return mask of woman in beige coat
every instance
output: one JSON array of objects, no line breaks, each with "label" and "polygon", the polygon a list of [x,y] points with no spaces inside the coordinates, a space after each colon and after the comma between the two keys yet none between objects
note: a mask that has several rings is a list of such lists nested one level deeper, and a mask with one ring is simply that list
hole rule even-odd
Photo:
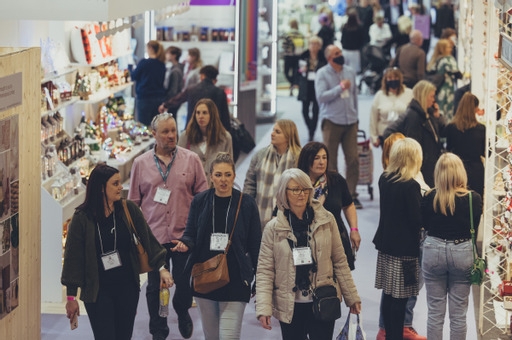
[{"label": "woman in beige coat", "polygon": [[193,115],[188,124],[184,133],[181,134],[177,145],[186,148],[196,153],[201,160],[207,178],[210,185],[210,177],[209,170],[212,162],[216,157],[217,153],[222,152],[226,152],[233,156],[232,138],[230,134],[223,126],[220,119],[217,107],[211,99],[203,98],[198,101],[195,106],[193,111]]},{"label": "woman in beige coat", "polygon": [[284,171],[278,183],[277,198],[278,214],[264,227],[256,277],[256,314],[263,328],[271,330],[271,314],[280,321],[282,337],[284,340],[306,339],[332,339],[335,321],[321,321],[314,318],[312,305],[313,301],[312,292],[316,287],[331,285],[337,287],[339,299],[343,298],[351,313],[359,314],[361,310],[361,301],[352,278],[335,219],[318,201],[312,199],[312,186],[310,178],[303,171],[294,168]]}]

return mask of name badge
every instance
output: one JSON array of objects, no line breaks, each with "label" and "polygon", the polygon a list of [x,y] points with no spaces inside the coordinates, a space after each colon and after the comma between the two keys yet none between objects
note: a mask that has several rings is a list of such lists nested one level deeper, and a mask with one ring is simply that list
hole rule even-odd
[{"label": "name badge", "polygon": [[215,251],[223,251],[226,249],[228,242],[228,234],[222,233],[213,233],[211,234],[210,243],[210,250]]},{"label": "name badge", "polygon": [[156,192],[155,194],[154,201],[165,205],[167,204],[171,193],[171,190],[165,189],[167,188],[158,187]]},{"label": "name badge", "polygon": [[316,72],[312,71],[309,71],[307,76],[307,80],[312,81],[314,81],[316,77]]},{"label": "name badge", "polygon": [[118,252],[117,250],[106,254],[103,254],[101,258],[105,271],[122,266],[120,257]]},{"label": "name badge", "polygon": [[299,247],[297,248],[293,248],[292,252],[293,256],[294,264],[296,266],[311,264],[312,264],[312,259],[311,248],[309,247]]}]

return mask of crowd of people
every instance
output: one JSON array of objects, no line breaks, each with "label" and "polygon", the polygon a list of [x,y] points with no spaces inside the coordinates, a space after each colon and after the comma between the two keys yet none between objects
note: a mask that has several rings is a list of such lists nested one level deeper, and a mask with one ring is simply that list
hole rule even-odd
[{"label": "crowd of people", "polygon": [[[270,144],[252,155],[242,190],[234,188],[236,173],[226,96],[215,84],[218,72],[213,65],[202,66],[199,50],[190,49],[186,68],[180,66],[181,49],[173,47],[163,51],[156,41],[147,43],[148,58],[141,61],[131,75],[137,83],[138,117],[150,126],[156,145],[133,162],[127,199],[122,199],[119,170],[100,164],[91,172],[84,202],[77,208],[69,226],[61,280],[67,291],[66,315],[71,319],[80,313],[77,295],[85,304],[95,339],[131,339],[140,290],[139,273],[140,267],[135,246],[140,242],[147,252],[150,266],[146,294],[149,316],[149,332],[154,339],[166,339],[170,333],[166,317],[159,314],[159,291],[175,285],[172,305],[178,317],[178,330],[183,338],[190,338],[195,328],[189,312],[194,299],[198,307],[205,339],[240,339],[244,312],[250,299],[255,297],[257,319],[263,329],[272,330],[272,316],[279,321],[282,339],[332,339],[337,315],[327,317],[313,307],[318,303],[316,291],[329,286],[338,304],[344,301],[349,313],[361,314],[361,299],[351,273],[356,267],[356,255],[361,243],[356,209],[362,209],[356,189],[359,176],[357,137],[359,125],[357,76],[365,65],[361,49],[368,42],[381,48],[394,43],[395,57],[383,74],[381,88],[374,96],[370,119],[370,138],[374,147],[382,147],[383,172],[379,179],[380,216],[373,242],[377,251],[374,284],[382,293],[377,340],[415,339],[441,339],[448,297],[451,339],[465,339],[472,253],[469,210],[474,211],[473,223],[477,228],[482,210],[485,128],[476,118],[480,113],[478,97],[467,91],[454,109],[455,80],[460,76],[453,54],[453,32],[437,42],[430,62],[425,59],[422,31],[400,28],[400,4],[393,0],[383,9],[370,5],[349,7],[340,45],[334,44],[332,13],[325,11],[319,14],[320,31],[305,41],[300,34],[297,20],[289,22],[294,36],[286,43],[294,45],[286,52],[285,71],[292,91],[298,84],[303,116],[308,128],[309,142],[302,147],[295,121],[279,118],[272,128]],[[224,286],[206,293],[195,288],[192,268],[224,253],[230,278]],[[412,324],[416,297],[424,284],[428,303],[427,336],[418,335]],[[187,123],[180,134],[175,117],[178,107],[188,101]],[[444,81],[440,88],[424,78],[425,72],[443,73]],[[341,144],[347,169],[344,177],[338,170],[338,149]],[[321,130],[323,142],[314,141],[318,124]],[[398,44],[404,35],[409,37],[408,43]],[[171,65],[165,70],[164,57]],[[412,15],[423,15],[420,8]],[[149,89],[159,84],[158,92]]]}]

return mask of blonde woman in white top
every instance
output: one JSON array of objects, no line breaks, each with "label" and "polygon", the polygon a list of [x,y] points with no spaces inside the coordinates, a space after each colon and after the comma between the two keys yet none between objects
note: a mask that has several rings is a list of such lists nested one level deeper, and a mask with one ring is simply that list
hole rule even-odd
[{"label": "blonde woman in white top", "polygon": [[406,111],[408,105],[413,98],[412,90],[406,87],[403,83],[403,76],[399,69],[394,67],[385,70],[381,88],[376,94],[372,103],[370,121],[370,137],[372,142],[375,147],[382,145],[383,141],[382,137],[384,130],[402,114]]}]

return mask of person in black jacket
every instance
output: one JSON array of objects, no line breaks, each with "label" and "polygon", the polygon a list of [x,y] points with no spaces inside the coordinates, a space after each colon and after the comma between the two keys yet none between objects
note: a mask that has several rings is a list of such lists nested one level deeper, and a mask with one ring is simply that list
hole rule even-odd
[{"label": "person in black jacket", "polygon": [[403,123],[403,131],[401,131],[406,137],[410,137],[418,141],[422,148],[423,154],[423,161],[421,169],[424,179],[428,186],[434,187],[434,170],[435,164],[441,154],[442,146],[440,139],[441,134],[445,124],[444,118],[440,115],[438,106],[435,102],[435,97],[436,87],[431,83],[423,79],[415,85],[413,89],[413,97],[406,111]]},{"label": "person in black jacket", "polygon": [[[220,152],[212,163],[209,171],[213,188],[196,195],[192,202],[185,231],[181,239],[173,242],[177,245],[172,251],[183,252],[191,251],[188,266],[203,262],[224,251],[231,233],[234,228],[232,242],[227,255],[228,268],[230,280],[228,284],[209,293],[203,294],[193,291],[200,312],[205,339],[240,339],[243,316],[245,308],[251,297],[251,287],[256,271],[261,240],[261,229],[258,208],[253,198],[233,188],[235,177],[235,166],[230,154]],[[222,241],[216,244],[215,240]]]},{"label": "person in black jacket", "polygon": [[215,85],[217,80],[218,72],[217,68],[211,65],[207,65],[200,69],[200,74],[201,82],[189,88],[187,88],[179,94],[161,104],[159,108],[160,113],[166,112],[170,108],[178,106],[187,101],[188,105],[186,127],[192,116],[193,110],[198,100],[205,98],[211,99],[217,106],[222,124],[227,131],[230,132],[230,118],[227,97],[224,91]]},{"label": "person in black jacket", "polygon": [[378,253],[376,270],[375,287],[383,290],[384,295],[381,308],[385,327],[386,339],[403,339],[405,310],[408,299],[413,296],[417,296],[419,291],[419,267],[421,216],[421,197],[420,184],[414,179],[419,172],[422,161],[422,152],[420,144],[411,138],[404,138],[395,142],[391,148],[389,165],[379,179],[380,201],[380,216],[378,228],[373,240]]},{"label": "person in black jacket", "polygon": [[[327,166],[329,157],[327,148],[325,144],[318,142],[308,142],[303,148],[299,156],[297,167],[306,173],[311,179],[313,187],[313,197],[321,202],[326,210],[330,212],[334,215],[339,231],[349,266],[351,270],[355,270],[355,253],[359,248],[361,240],[358,228],[357,216],[356,209],[349,190],[345,178],[337,172],[327,170]],[[346,227],[341,216],[342,209],[350,228],[350,236],[347,231]]]},{"label": "person in black jacket", "polygon": [[[316,97],[314,82],[317,70],[327,64],[324,54],[321,52],[322,42],[321,38],[315,36],[309,39],[309,49],[302,54],[299,59],[299,62],[302,66],[299,71],[299,89],[298,100],[302,101],[302,112],[304,119],[309,131],[309,140],[312,141],[317,127],[319,112],[319,106]],[[311,118],[309,113],[311,104],[312,104],[312,112],[313,116]]]}]

